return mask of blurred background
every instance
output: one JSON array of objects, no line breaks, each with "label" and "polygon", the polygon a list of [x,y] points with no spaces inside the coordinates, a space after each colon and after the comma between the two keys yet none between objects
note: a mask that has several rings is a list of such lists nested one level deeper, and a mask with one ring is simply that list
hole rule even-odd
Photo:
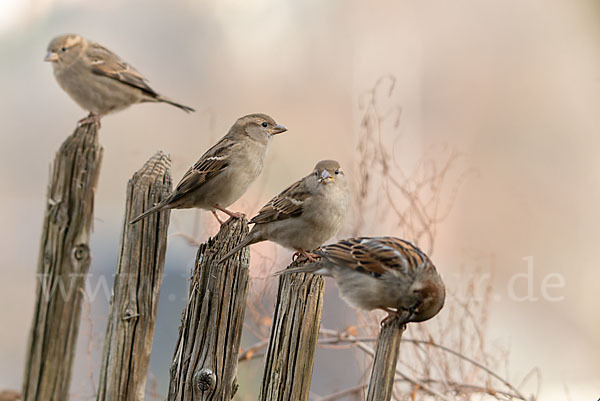
[{"label": "blurred background", "polygon": [[[142,104],[103,119],[101,133],[104,156],[95,206],[90,286],[101,290],[84,308],[72,389],[74,399],[94,399],[94,391],[121,228],[127,179],[159,148],[172,155],[174,181],[242,115],[265,111],[290,130],[274,139],[263,175],[231,209],[253,215],[270,197],[309,172],[320,158],[339,159],[356,191],[352,215],[340,235],[403,235],[428,251],[447,284],[450,304],[461,300],[461,289],[468,278],[488,290],[485,337],[498,361],[497,371],[517,386],[535,368],[540,369],[519,388],[544,400],[597,399],[600,395],[600,270],[596,259],[600,227],[600,4],[594,0],[500,0],[424,1],[270,0],[158,1],[1,0],[0,5],[0,177],[4,187],[0,210],[0,303],[0,388],[20,389],[36,281],[36,265],[48,173],[55,152],[85,113],[57,86],[50,65],[41,61],[52,36],[73,31],[107,46],[145,75],[157,91],[198,110],[190,115],[163,104]],[[169,369],[196,249],[179,232],[203,241],[219,229],[208,212],[174,211],[150,369],[152,391],[166,396]],[[357,384],[365,356],[348,349],[318,349],[312,391],[322,396]],[[260,254],[275,256],[277,269],[287,265],[292,253],[269,243],[253,247],[252,290],[267,290],[261,305],[272,308],[275,280],[269,277]],[[408,202],[401,194],[420,192],[420,181],[441,205],[424,232],[389,206]],[[338,298],[335,284],[327,282],[323,326],[341,331],[358,320],[356,314]],[[242,364],[240,400],[253,400],[260,375],[247,377]],[[260,372],[263,360],[247,362]],[[439,319],[459,319],[442,312]],[[242,346],[252,345],[251,335]],[[444,344],[443,335],[433,339]]]}]

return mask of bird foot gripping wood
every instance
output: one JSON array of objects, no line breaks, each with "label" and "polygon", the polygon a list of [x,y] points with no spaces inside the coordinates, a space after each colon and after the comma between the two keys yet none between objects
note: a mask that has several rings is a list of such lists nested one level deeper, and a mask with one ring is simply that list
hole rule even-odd
[{"label": "bird foot gripping wood", "polygon": [[395,323],[395,321],[400,321],[401,326],[405,326],[409,319],[412,314],[412,312],[404,310],[399,311],[389,308],[384,309],[388,314],[381,322],[379,326],[384,327],[389,325]]},{"label": "bird foot gripping wood", "polygon": [[230,222],[233,219],[241,219],[245,217],[246,217],[244,213],[232,212],[232,213],[228,219],[224,222],[226,223]]},{"label": "bird foot gripping wood", "polygon": [[292,258],[294,262],[305,262],[307,261],[312,262],[316,262],[320,257],[319,255],[309,252],[307,252],[301,249],[298,249],[294,254]]},{"label": "bird foot gripping wood", "polygon": [[97,124],[99,129],[101,126],[101,122],[100,122],[102,115],[100,115],[90,112],[88,116],[78,121],[78,126],[81,127],[88,124]]},{"label": "bird foot gripping wood", "polygon": [[231,211],[218,205],[213,206],[219,210],[231,217],[227,221],[223,222],[218,216],[214,210],[212,212],[213,214],[217,219],[221,225],[228,222],[232,219],[240,219],[246,216],[245,215],[244,213],[236,212]]}]

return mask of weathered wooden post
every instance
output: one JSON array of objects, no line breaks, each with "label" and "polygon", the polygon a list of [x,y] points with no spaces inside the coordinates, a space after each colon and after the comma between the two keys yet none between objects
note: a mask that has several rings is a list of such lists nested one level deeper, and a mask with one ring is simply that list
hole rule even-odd
[{"label": "weathered wooden post", "polygon": [[83,290],[91,259],[89,247],[89,236],[93,218],[94,195],[101,165],[102,149],[98,140],[98,125],[88,124],[76,129],[72,135],[65,140],[55,157],[48,189],[45,215],[43,224],[37,272],[38,278],[34,316],[28,342],[22,394],[23,401],[68,401],[71,373],[80,319]]},{"label": "weathered wooden post", "polygon": [[237,390],[236,374],[239,348],[247,299],[249,254],[247,247],[222,263],[217,263],[225,254],[235,246],[248,231],[248,223],[245,219],[232,219],[222,225],[218,234],[199,247],[190,286],[187,304],[182,317],[182,322],[171,368],[168,401],[230,401]]},{"label": "weathered wooden post", "polygon": [[[279,279],[279,285],[269,343],[265,359],[264,373],[261,385],[259,401],[304,401],[308,399],[313,368],[315,351],[318,339],[323,302],[324,281],[321,276],[303,273],[281,275]],[[292,263],[291,268],[302,264]]]},{"label": "weathered wooden post", "polygon": [[387,401],[391,400],[392,395],[401,339],[406,326],[399,323],[399,319],[395,319],[388,324],[382,327],[378,335],[373,365],[367,393],[366,401]]},{"label": "weathered wooden post", "polygon": [[170,158],[162,152],[157,152],[129,181],[127,186],[126,205],[118,262],[115,277],[103,353],[97,397],[97,401],[142,401],[144,398],[146,379],[152,345],[160,288],[162,282],[170,211],[164,211],[149,216],[136,224],[128,224],[131,220],[168,196],[171,191]]}]

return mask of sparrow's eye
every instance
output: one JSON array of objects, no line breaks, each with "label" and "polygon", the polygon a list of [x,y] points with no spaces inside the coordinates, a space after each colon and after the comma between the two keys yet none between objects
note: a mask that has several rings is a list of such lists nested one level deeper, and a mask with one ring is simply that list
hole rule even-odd
[{"label": "sparrow's eye", "polygon": [[336,169],[335,172],[336,176],[337,175],[340,173],[339,169]]},{"label": "sparrow's eye", "polygon": [[318,177],[319,176],[318,171],[315,171],[314,174],[315,177]]},{"label": "sparrow's eye", "polygon": [[62,47],[61,50],[62,52],[66,52],[67,48],[66,47]]},{"label": "sparrow's eye", "polygon": [[261,126],[266,128],[268,126],[267,122],[263,122],[261,125],[263,125]]}]

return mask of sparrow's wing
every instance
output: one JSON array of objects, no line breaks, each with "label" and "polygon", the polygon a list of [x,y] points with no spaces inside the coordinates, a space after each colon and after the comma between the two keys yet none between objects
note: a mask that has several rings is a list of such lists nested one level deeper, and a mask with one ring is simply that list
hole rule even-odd
[{"label": "sparrow's wing", "polygon": [[230,165],[232,153],[235,143],[228,138],[224,137],[204,154],[185,174],[177,186],[172,197],[169,202],[169,204],[198,189],[206,182],[224,171]]},{"label": "sparrow's wing", "polygon": [[96,43],[90,43],[85,51],[85,56],[90,64],[93,73],[99,75],[105,76],[116,80],[122,83],[139,89],[151,96],[155,97],[159,95],[149,86],[145,77],[129,64],[125,62],[118,56],[108,49]]},{"label": "sparrow's wing", "polygon": [[306,200],[311,197],[311,193],[307,188],[305,183],[306,177],[293,184],[278,195],[269,201],[266,205],[262,207],[258,214],[251,219],[250,223],[262,224],[290,218],[299,217],[303,212],[303,206]]},{"label": "sparrow's wing", "polygon": [[409,242],[393,237],[356,237],[340,241],[336,243],[322,247],[315,252],[337,265],[352,269],[377,277],[391,271],[404,274],[413,277],[419,270],[433,268],[429,258],[421,251]]}]

